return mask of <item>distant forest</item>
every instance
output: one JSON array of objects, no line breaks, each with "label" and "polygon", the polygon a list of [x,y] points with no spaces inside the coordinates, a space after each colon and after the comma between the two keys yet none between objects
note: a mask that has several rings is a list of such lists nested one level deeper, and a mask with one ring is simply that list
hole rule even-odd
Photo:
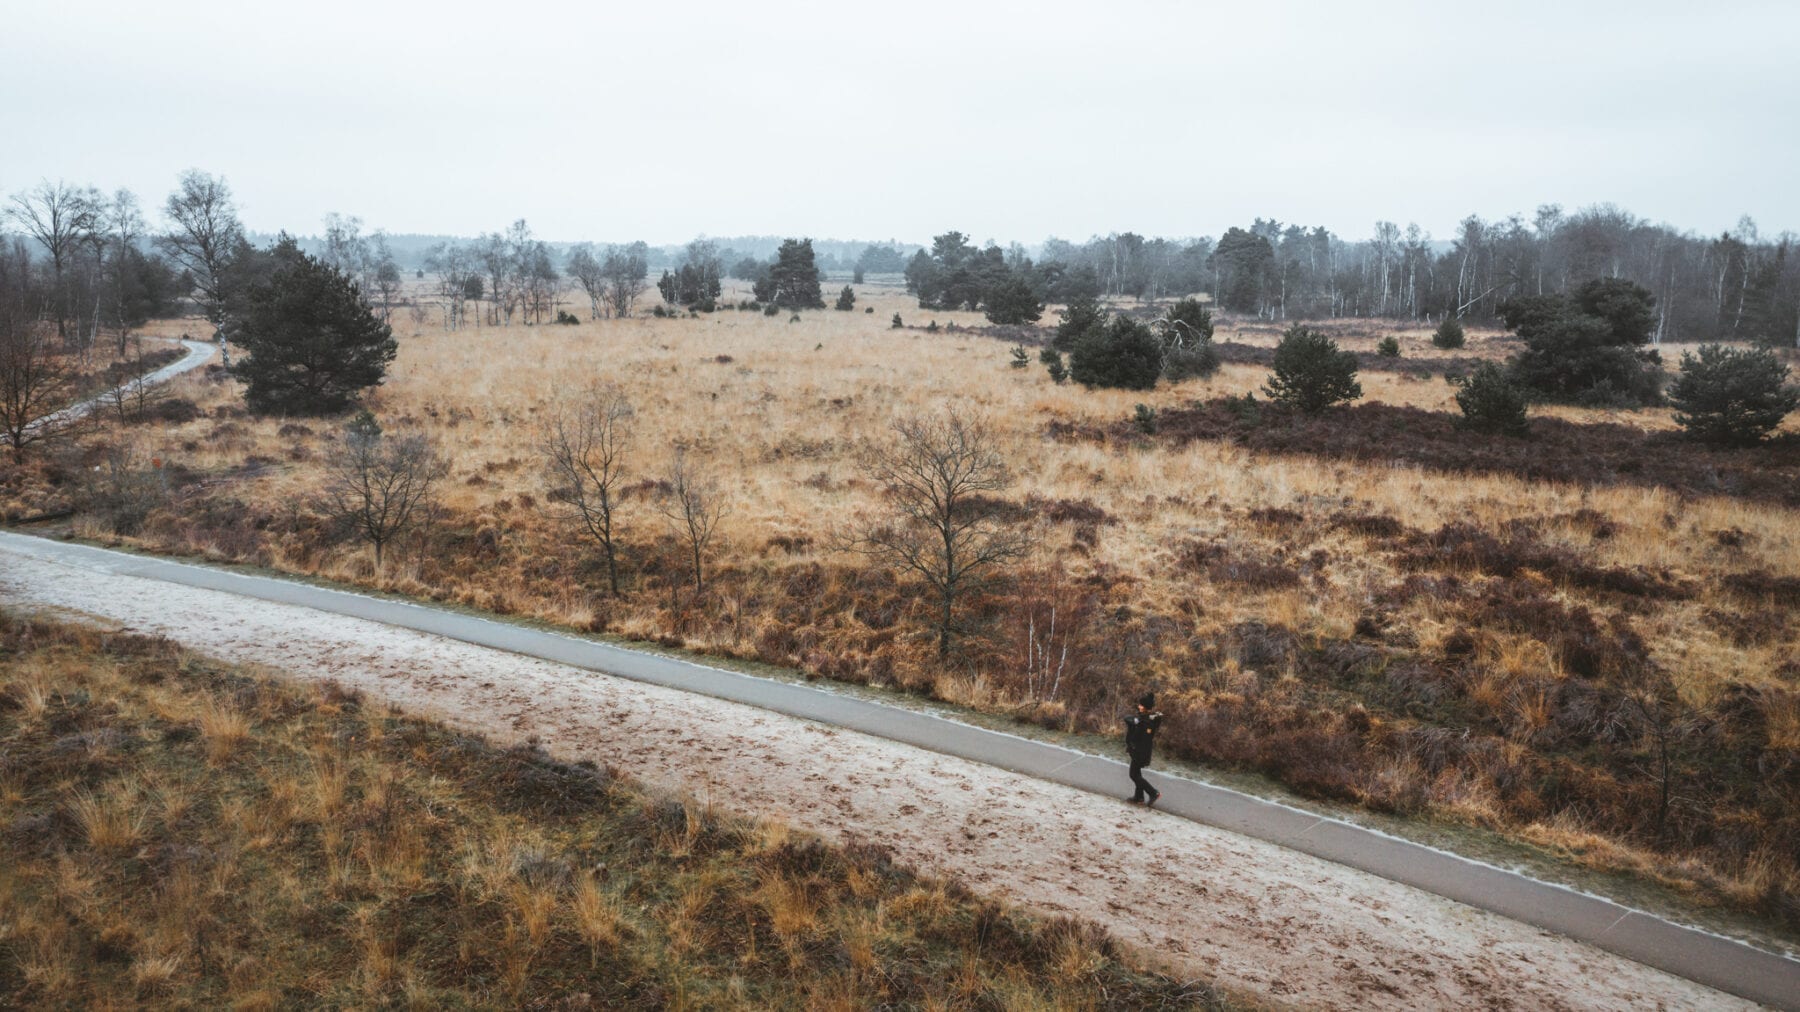
[{"label": "distant forest", "polygon": [[[898,241],[810,240],[810,258],[820,274],[849,279],[901,274],[923,307],[988,310],[991,320],[1037,320],[1043,306],[1086,296],[1146,300],[1206,293],[1223,311],[1275,321],[1335,317],[1493,321],[1509,298],[1566,293],[1595,278],[1619,278],[1639,284],[1654,297],[1653,342],[1750,341],[1771,346],[1800,347],[1800,255],[1793,232],[1766,238],[1748,217],[1718,236],[1695,235],[1604,204],[1567,213],[1557,204],[1491,222],[1471,214],[1449,239],[1436,239],[1416,226],[1379,221],[1366,239],[1346,240],[1325,229],[1260,218],[1215,238],[1151,238],[1128,231],[1076,242],[1053,237],[1034,247],[974,243],[960,231],[939,233],[928,247]],[[275,237],[242,232],[225,181],[193,170],[163,205],[163,222],[150,222],[133,194],[48,182],[12,195],[0,212],[0,289],[42,289],[35,312],[56,321],[59,334],[124,331],[183,297],[198,293],[215,313],[239,249],[269,248]],[[446,325],[457,326],[464,301],[482,300],[494,322],[544,319],[577,287],[586,292],[592,313],[628,314],[637,294],[661,271],[701,278],[710,296],[724,276],[753,280],[772,266],[786,236],[707,237],[679,246],[546,242],[523,221],[474,238],[364,232],[361,219],[333,213],[318,236],[298,236],[298,248],[352,275],[385,315],[404,295],[405,279],[430,276],[447,300]]]},{"label": "distant forest", "polygon": [[[1366,239],[1346,240],[1328,230],[1260,218],[1215,238],[1151,238],[1128,231],[1076,242],[1053,237],[1038,245],[974,246],[960,233],[945,233],[930,248],[908,243],[813,240],[818,267],[827,274],[894,273],[932,258],[940,266],[985,274],[973,291],[993,291],[997,272],[1025,280],[1046,302],[1062,302],[1070,281],[1113,298],[1153,299],[1207,292],[1226,311],[1273,320],[1348,317],[1495,320],[1501,303],[1515,296],[1561,293],[1598,276],[1638,282],[1656,297],[1655,341],[1747,340],[1770,345],[1800,346],[1800,249],[1792,232],[1766,238],[1748,217],[1718,236],[1702,236],[1647,221],[1609,204],[1569,212],[1546,204],[1528,220],[1519,214],[1491,222],[1471,214],[1450,239],[1435,239],[1416,226],[1379,221]],[[771,259],[782,236],[740,236],[708,240],[728,273],[742,258]],[[432,251],[459,242],[452,237],[391,235],[386,239],[403,267],[422,269]],[[644,246],[648,271],[679,269],[690,246]],[[550,243],[559,260],[588,244]],[[951,264],[942,255],[949,240]]]},{"label": "distant forest", "polygon": [[[814,239],[813,244],[820,269],[835,273],[851,273],[866,248],[873,246],[896,250],[903,258],[918,249],[920,244],[891,239],[883,241]],[[425,269],[433,253],[443,247],[470,243],[470,238],[442,234],[384,233],[383,237],[395,260],[405,270]],[[728,264],[745,257],[768,260],[773,258],[787,236],[757,235],[753,236],[704,237],[716,246]],[[684,262],[687,243],[645,247],[647,268],[653,271],[676,268]],[[561,260],[580,248],[635,245],[630,243],[617,244],[561,241],[550,241],[545,244]],[[300,250],[316,256],[325,253],[331,244],[328,234],[294,236]],[[245,237],[255,246],[271,246],[279,236],[273,233],[247,232]]]},{"label": "distant forest", "polygon": [[[1449,241],[1436,241],[1416,227],[1379,222],[1368,239],[1348,242],[1326,230],[1261,219],[1215,239],[1167,240],[1122,233],[1077,244],[1052,238],[1038,250],[1034,270],[1091,273],[1105,295],[1150,298],[1209,292],[1225,310],[1270,319],[1377,317],[1440,320],[1446,316],[1486,321],[1496,319],[1501,303],[1516,296],[1564,293],[1594,277],[1631,279],[1656,297],[1655,341],[1749,340],[1772,345],[1800,345],[1800,251],[1791,232],[1768,240],[1747,217],[1721,236],[1703,237],[1646,221],[1608,204],[1567,214],[1554,205],[1542,207],[1529,222],[1518,215],[1494,222],[1468,216]],[[1007,258],[1022,270],[1026,255],[1016,248]]]}]

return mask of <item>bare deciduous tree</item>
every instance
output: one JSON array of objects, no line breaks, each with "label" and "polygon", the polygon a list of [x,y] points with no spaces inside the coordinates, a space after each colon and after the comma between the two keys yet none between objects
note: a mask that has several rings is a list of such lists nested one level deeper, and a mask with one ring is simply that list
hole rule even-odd
[{"label": "bare deciduous tree", "polygon": [[[103,402],[112,407],[120,424],[124,424],[135,418],[143,418],[151,408],[161,400],[164,390],[161,385],[147,382],[145,375],[136,375],[122,380],[103,395]],[[121,358],[135,350],[135,357],[140,359],[144,356],[142,336],[132,335],[121,341],[119,350]]]},{"label": "bare deciduous tree", "polygon": [[689,551],[696,595],[704,594],[703,561],[719,521],[726,511],[722,495],[717,486],[701,473],[684,449],[678,447],[673,464],[667,478],[668,489],[663,493],[659,508],[686,544]]},{"label": "bare deciduous tree", "polygon": [[590,319],[598,319],[602,303],[606,301],[606,279],[603,273],[601,261],[594,256],[592,250],[585,244],[574,249],[569,255],[565,269],[568,276],[575,280],[589,299],[590,307]]},{"label": "bare deciduous tree", "polygon": [[1622,742],[1635,738],[1644,755],[1637,765],[1645,779],[1654,783],[1658,792],[1653,824],[1655,838],[1659,843],[1665,840],[1681,774],[1680,755],[1695,725],[1687,715],[1678,690],[1666,674],[1654,671],[1639,684],[1625,690],[1615,708],[1606,717],[1600,732],[1604,737]]},{"label": "bare deciduous tree", "polygon": [[365,412],[349,426],[327,462],[327,476],[321,504],[327,514],[373,545],[377,570],[382,564],[384,547],[412,527],[431,505],[433,486],[447,473],[448,465],[425,435],[384,436],[372,416]]},{"label": "bare deciduous tree", "polygon": [[39,282],[25,241],[17,237],[0,236],[0,440],[10,446],[14,465],[23,462],[27,445],[62,433],[62,429],[41,419],[63,405],[74,392],[74,377],[70,366],[51,346],[51,339],[43,321],[45,305],[50,296]]},{"label": "bare deciduous tree", "polygon": [[486,296],[489,301],[488,322],[494,325],[501,325],[503,312],[508,324],[514,307],[512,294],[514,261],[509,252],[507,238],[497,233],[487,233],[474,242],[472,250],[474,258],[486,276]]},{"label": "bare deciduous tree", "polygon": [[372,268],[373,254],[369,237],[362,234],[363,220],[357,216],[330,212],[323,217],[322,248],[317,258],[363,286],[366,291],[368,277]]},{"label": "bare deciduous tree", "polygon": [[526,322],[539,324],[559,305],[562,288],[561,274],[556,268],[547,242],[533,240],[526,243],[519,252],[515,275],[518,280],[519,304]]},{"label": "bare deciduous tree", "polygon": [[51,312],[56,322],[58,338],[68,343],[67,321],[71,311],[66,274],[84,247],[92,246],[102,231],[105,201],[97,190],[76,188],[61,181],[54,183],[45,180],[31,190],[14,195],[7,212],[29,236],[43,246],[50,260],[52,271]]},{"label": "bare deciduous tree", "polygon": [[467,247],[439,243],[427,254],[426,267],[438,277],[438,294],[443,300],[446,329],[454,330],[462,325],[466,317],[466,304],[470,296],[471,283],[480,284],[481,273],[474,257]]},{"label": "bare deciduous tree", "polygon": [[617,553],[619,496],[623,474],[622,458],[630,440],[631,406],[619,389],[596,385],[574,401],[558,406],[547,422],[542,441],[546,498],[550,515],[582,532],[601,547],[606,563],[610,593],[615,597],[620,595]]},{"label": "bare deciduous tree", "polygon": [[1089,629],[1097,604],[1091,591],[1070,579],[1061,565],[1022,575],[1019,593],[1012,599],[1015,618],[1023,621],[1022,636],[1023,655],[1009,674],[1029,701],[1052,701],[1061,697],[1064,686],[1081,677],[1090,661]]},{"label": "bare deciduous tree", "polygon": [[392,306],[403,290],[402,273],[384,232],[377,229],[371,239],[371,269],[369,280],[373,290],[380,298],[384,323],[391,321]]},{"label": "bare deciduous tree", "polygon": [[617,318],[628,317],[636,300],[647,287],[648,266],[647,247],[642,241],[621,248],[617,247],[609,250],[601,266],[601,273],[604,279],[603,298],[611,315]]},{"label": "bare deciduous tree", "polygon": [[74,374],[66,359],[55,352],[47,328],[35,318],[14,314],[9,307],[0,307],[0,434],[10,446],[14,464],[22,464],[27,446],[64,434],[67,428],[48,416],[65,406],[74,389]]},{"label": "bare deciduous tree", "polygon": [[129,442],[108,449],[101,464],[82,475],[80,493],[84,510],[103,522],[116,534],[132,536],[140,531],[151,512],[169,499],[166,477],[160,467],[160,461],[151,461]]},{"label": "bare deciduous tree", "polygon": [[[159,239],[159,244],[172,261],[186,270],[194,285],[203,315],[214,328],[214,337],[225,350],[223,330],[228,265],[245,240],[226,181],[196,170],[188,170],[179,177],[179,188],[167,200],[164,211],[174,227]],[[225,364],[229,366],[229,354],[226,350]]]},{"label": "bare deciduous tree", "polygon": [[127,273],[145,227],[145,223],[136,196],[128,189],[120,188],[104,209],[104,260],[106,280],[105,288],[111,303],[110,317],[117,326],[117,350],[120,358],[127,354],[132,321],[126,303],[131,291]]},{"label": "bare deciduous tree", "polygon": [[872,453],[864,462],[865,473],[885,490],[889,513],[843,539],[843,546],[882,560],[898,570],[914,573],[929,586],[936,600],[937,615],[934,621],[940,661],[948,657],[952,638],[959,630],[955,611],[967,595],[985,585],[999,564],[1025,555],[1029,544],[1026,534],[1009,518],[1006,505],[993,496],[1011,487],[1012,477],[985,421],[952,410],[940,418],[907,418],[894,423],[895,442]]}]

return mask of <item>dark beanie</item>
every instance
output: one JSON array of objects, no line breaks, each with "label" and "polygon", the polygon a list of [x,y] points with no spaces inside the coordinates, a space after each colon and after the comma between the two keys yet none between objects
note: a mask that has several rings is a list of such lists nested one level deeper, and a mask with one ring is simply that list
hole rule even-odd
[{"label": "dark beanie", "polygon": [[1147,693],[1138,700],[1138,704],[1148,709],[1155,707],[1155,693]]}]

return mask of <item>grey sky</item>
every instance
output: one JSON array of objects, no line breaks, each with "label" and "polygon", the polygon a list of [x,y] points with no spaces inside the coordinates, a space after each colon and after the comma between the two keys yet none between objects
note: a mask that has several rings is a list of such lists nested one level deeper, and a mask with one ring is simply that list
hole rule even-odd
[{"label": "grey sky", "polygon": [[681,241],[698,234],[770,233],[920,240],[950,228],[1005,242],[1131,230],[1160,235],[1214,234],[1261,214],[1364,238],[1377,218],[1414,222],[1446,238],[1458,219],[1606,201],[1686,229],[1716,233],[1748,212],[1767,234],[1800,227],[1800,2],[1250,2],[907,2],[874,4],[515,2],[97,2],[40,0],[9,5],[0,51],[0,190],[11,194],[45,177],[135,190],[154,209],[188,166],[227,176],[250,228],[310,232],[334,209],[394,232],[479,233],[525,216],[544,238]]}]

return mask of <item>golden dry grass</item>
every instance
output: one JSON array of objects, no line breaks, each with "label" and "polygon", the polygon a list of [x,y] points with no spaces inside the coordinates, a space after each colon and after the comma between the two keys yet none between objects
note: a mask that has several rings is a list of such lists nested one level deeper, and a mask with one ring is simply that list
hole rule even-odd
[{"label": "golden dry grass", "polygon": [[[1136,402],[1168,407],[1205,394],[1253,391],[1265,372],[1249,366],[1229,366],[1215,380],[1163,387],[1149,394],[1053,386],[1038,369],[1006,369],[1005,346],[981,337],[888,330],[882,321],[896,308],[915,320],[921,315],[891,293],[867,293],[875,314],[809,313],[799,323],[730,311],[698,320],[629,320],[574,327],[424,333],[408,339],[394,380],[371,401],[379,412],[433,433],[457,460],[451,507],[508,526],[533,522],[499,505],[538,492],[531,427],[556,391],[585,376],[617,383],[630,390],[639,415],[635,475],[654,476],[666,469],[671,446],[686,444],[727,481],[733,505],[723,536],[736,552],[754,551],[774,535],[818,534],[872,504],[872,490],[858,478],[854,454],[900,414],[973,407],[997,421],[1022,494],[1090,501],[1128,522],[1107,529],[1089,564],[1113,566],[1146,579],[1140,599],[1152,609],[1191,588],[1170,585],[1167,547],[1192,530],[1277,543],[1240,529],[1240,510],[1352,503],[1427,530],[1457,520],[1493,527],[1519,517],[1556,516],[1584,506],[1621,521],[1617,537],[1583,546],[1602,565],[1639,565],[1705,576],[1731,569],[1765,568],[1779,575],[1800,575],[1800,525],[1791,511],[1722,499],[1685,503],[1666,493],[1638,488],[1569,489],[1496,476],[1476,477],[1257,455],[1222,445],[1116,449],[1055,444],[1041,435],[1051,418],[1108,422],[1128,416]],[[1322,546],[1350,562],[1302,614],[1300,629],[1341,634],[1360,606],[1357,592],[1376,568],[1347,537]],[[1720,674],[1766,671],[1765,654],[1724,643],[1701,623],[1665,638],[1682,652],[1681,681],[1706,686]],[[1442,409],[1450,402],[1450,387],[1364,373],[1367,397]],[[1265,602],[1238,603],[1223,594],[1207,611],[1221,624],[1265,615]],[[1751,547],[1737,556],[1721,555],[1705,533],[1730,527],[1752,533]],[[964,328],[984,322],[974,313],[923,314]],[[1667,410],[1628,413],[1634,422],[1666,425]],[[1571,416],[1618,418],[1622,413],[1558,409]],[[657,532],[658,517],[634,517],[640,532]],[[304,468],[294,468],[297,487],[309,479]]]},{"label": "golden dry grass", "polygon": [[[0,615],[0,753],[18,788],[0,801],[7,860],[0,862],[0,1004],[9,1007],[553,1007],[629,1009],[815,1007],[828,996],[914,1007],[963,1001],[999,1008],[1228,1007],[1219,994],[1132,968],[1103,935],[1079,925],[1038,923],[944,884],[922,881],[876,852],[835,849],[770,826],[757,829],[523,748],[504,752],[432,724],[367,710],[341,694],[287,688],[180,652],[171,644]],[[253,695],[263,713],[219,764],[196,728],[210,713]],[[127,742],[116,757],[68,748],[70,728]],[[27,683],[44,687],[49,700],[35,712],[17,704]],[[1033,970],[1051,956],[1080,974],[1046,979]],[[686,838],[688,852],[672,855],[653,844],[659,832]],[[894,911],[921,890],[943,900]]]},{"label": "golden dry grass", "polygon": [[[1163,647],[1118,657],[1107,677],[1156,686],[1180,705],[1211,712],[1306,687],[1293,665],[1265,671],[1232,653],[1193,660],[1252,624],[1288,630],[1313,647],[1352,640],[1360,621],[1378,613],[1419,658],[1440,658],[1471,620],[1467,605],[1427,592],[1383,603],[1407,575],[1396,555],[1329,521],[1338,514],[1374,514],[1426,533],[1456,523],[1494,532],[1528,521],[1543,545],[1593,567],[1652,572],[1696,592],[1665,600],[1627,599],[1527,573],[1522,587],[1557,606],[1627,623],[1690,707],[1707,707],[1746,687],[1765,693],[1770,749],[1794,749],[1800,630],[1779,611],[1721,589],[1734,574],[1800,577],[1800,517],[1787,508],[1725,497],[1685,499],[1664,489],[1627,485],[1587,487],[1256,452],[1220,442],[1064,442],[1046,435],[1051,421],[1109,427],[1142,403],[1161,409],[1261,386],[1263,369],[1231,364],[1214,377],[1139,393],[1052,385],[1040,367],[1009,369],[1009,346],[967,330],[986,324],[978,314],[922,311],[894,287],[864,286],[855,313],[808,312],[798,321],[730,310],[699,318],[603,320],[577,326],[418,328],[397,314],[401,351],[388,383],[367,398],[387,428],[430,434],[453,461],[443,494],[449,540],[399,547],[379,574],[364,547],[330,541],[306,510],[333,421],[241,418],[235,385],[187,378],[174,389],[211,413],[200,421],[136,432],[141,449],[205,477],[216,512],[177,506],[151,519],[146,542],[709,651],[791,664],[855,680],[919,687],[966,706],[1020,712],[1059,728],[1095,727],[1093,710],[1019,695],[1025,632],[1004,609],[990,621],[982,649],[941,670],[918,634],[908,590],[854,584],[861,561],[829,551],[831,540],[881,501],[857,463],[897,417],[956,409],[985,413],[1018,480],[1012,497],[1092,505],[1109,519],[1087,531],[1045,523],[1028,571],[1062,574],[1067,587],[1095,586],[1099,605],[1131,615],[1134,635],[1164,622]],[[627,498],[621,524],[634,590],[623,602],[605,600],[590,547],[543,516],[536,429],[557,398],[597,380],[623,387],[636,408],[628,481],[655,480],[679,447],[720,481],[729,501],[712,566],[719,576],[704,603],[682,600],[665,522],[643,497]],[[1466,698],[1515,742],[1551,727],[1556,688],[1572,678],[1567,659],[1534,630],[1479,626]],[[1425,780],[1429,810],[1547,840],[1562,822],[1521,815],[1475,779],[1426,776],[1403,757],[1389,757],[1350,796],[1383,796],[1395,783]],[[1468,348],[1450,354],[1431,348],[1425,328],[1344,327],[1344,346],[1366,351],[1392,332],[1412,359],[1502,355],[1503,336],[1472,330]],[[1306,574],[1292,583],[1268,586],[1221,581],[1193,568],[1193,545]],[[1442,411],[1453,409],[1448,383],[1365,370],[1366,398]],[[1622,412],[1558,407],[1547,411],[1565,419],[1668,428],[1668,409]],[[1653,846],[1614,837],[1623,870],[1656,864]],[[1219,339],[1271,344],[1275,328],[1225,323]],[[1712,872],[1723,885],[1764,875],[1746,858]],[[1131,649],[1091,623],[1076,635],[1108,648]],[[1260,510],[1292,510],[1299,527],[1254,522]],[[1744,634],[1719,617],[1748,612],[1764,625]],[[896,310],[912,328],[935,320],[938,333],[888,327]],[[1664,863],[1679,878],[1690,865],[1678,854]],[[864,617],[898,609],[898,625]],[[667,846],[682,848],[684,834],[665,829]],[[1606,519],[1604,537],[1582,516]]]}]

